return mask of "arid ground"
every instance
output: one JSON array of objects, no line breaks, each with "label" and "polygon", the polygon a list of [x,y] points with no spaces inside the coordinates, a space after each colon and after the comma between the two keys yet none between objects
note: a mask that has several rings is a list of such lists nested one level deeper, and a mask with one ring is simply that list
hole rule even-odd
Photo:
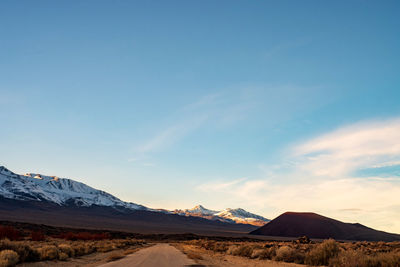
[{"label": "arid ground", "polygon": [[339,242],[332,239],[326,240],[311,240],[306,237],[290,240],[262,240],[256,239],[220,236],[202,236],[191,234],[138,234],[121,232],[53,227],[42,225],[14,223],[12,227],[10,222],[4,222],[0,229],[0,266],[5,267],[18,265],[27,267],[50,266],[137,266],[145,267],[180,266],[283,266],[323,266],[396,267],[400,266],[400,242]]}]

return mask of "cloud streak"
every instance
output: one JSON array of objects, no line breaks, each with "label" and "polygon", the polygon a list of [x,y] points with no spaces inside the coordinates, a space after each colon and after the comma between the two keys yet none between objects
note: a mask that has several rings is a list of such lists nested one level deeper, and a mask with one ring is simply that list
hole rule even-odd
[{"label": "cloud streak", "polygon": [[294,157],[298,158],[301,165],[301,169],[316,176],[342,177],[351,174],[351,172],[360,168],[371,167],[379,165],[388,165],[394,161],[398,161],[400,154],[400,119],[394,119],[385,121],[371,121],[345,127],[335,131],[333,133],[327,134],[295,147],[293,153]]},{"label": "cloud streak", "polygon": [[400,232],[400,178],[396,176],[383,178],[378,175],[367,177],[358,177],[355,172],[360,169],[373,168],[377,166],[394,166],[399,162],[400,154],[400,118],[381,121],[369,121],[347,126],[292,147],[287,155],[281,160],[291,164],[282,164],[283,171],[276,166],[268,167],[261,165],[268,177],[261,179],[226,181],[220,184],[214,183],[199,186],[198,189],[221,194],[226,198],[237,199],[250,207],[255,207],[266,216],[277,215],[288,210],[295,211],[312,211],[343,220],[353,222],[357,221],[378,229],[395,232]]}]

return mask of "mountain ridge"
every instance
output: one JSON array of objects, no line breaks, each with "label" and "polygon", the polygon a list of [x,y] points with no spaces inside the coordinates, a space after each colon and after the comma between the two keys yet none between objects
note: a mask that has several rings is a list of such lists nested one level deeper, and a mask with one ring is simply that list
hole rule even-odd
[{"label": "mountain ridge", "polygon": [[[0,196],[7,198],[23,201],[46,201],[54,203],[58,205],[74,205],[80,207],[102,206],[106,207],[110,207],[123,212],[127,210],[144,210],[170,214],[177,214],[183,216],[187,216],[200,217],[211,220],[217,220],[228,223],[249,224],[259,226],[265,223],[266,219],[261,216],[250,213],[241,209],[227,209],[223,210],[224,214],[216,216],[220,211],[209,210],[200,205],[192,209],[181,212],[171,211],[160,209],[152,209],[139,204],[124,201],[104,191],[96,189],[81,182],[66,178],[60,178],[56,176],[50,176],[34,173],[17,174],[11,171],[4,166],[0,166]],[[238,211],[243,211],[236,216],[229,211]],[[248,214],[248,218],[244,216],[244,214]],[[263,222],[260,218],[265,219]]]},{"label": "mountain ridge", "polygon": [[270,221],[270,220],[258,215],[249,212],[241,208],[231,209],[233,208],[227,208],[221,211],[217,211],[208,209],[201,205],[198,205],[191,209],[186,209],[182,210],[178,209],[171,211],[176,214],[187,216],[193,216],[205,218],[212,220],[219,220],[232,223],[251,224],[251,225],[260,226],[264,225]]}]

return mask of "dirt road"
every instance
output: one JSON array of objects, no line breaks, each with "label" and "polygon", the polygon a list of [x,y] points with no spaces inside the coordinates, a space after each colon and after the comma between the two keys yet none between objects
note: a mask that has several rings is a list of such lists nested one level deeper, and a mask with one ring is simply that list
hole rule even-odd
[{"label": "dirt road", "polygon": [[168,244],[158,244],[151,247],[143,249],[120,260],[101,265],[101,267],[163,267],[172,267],[195,266],[200,266],[195,264],[196,263],[174,247]]}]

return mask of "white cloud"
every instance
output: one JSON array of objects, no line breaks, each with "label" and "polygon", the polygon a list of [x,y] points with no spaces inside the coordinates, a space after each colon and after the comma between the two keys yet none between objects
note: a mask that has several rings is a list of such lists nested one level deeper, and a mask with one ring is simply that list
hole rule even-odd
[{"label": "white cloud", "polygon": [[379,166],[391,166],[398,165],[400,157],[400,119],[382,121],[369,121],[341,128],[331,133],[316,138],[292,148],[287,158],[282,159],[284,172],[276,166],[269,168],[265,165],[260,166],[268,176],[264,179],[244,180],[236,180],[229,182],[207,184],[198,187],[201,191],[205,188],[225,198],[237,199],[248,207],[254,207],[266,217],[274,217],[285,211],[313,211],[345,221],[359,222],[378,229],[400,233],[400,177],[383,178],[377,177],[357,177],[354,173],[360,169],[373,168]]},{"label": "white cloud", "polygon": [[394,119],[385,121],[374,121],[366,122],[342,128],[334,132],[309,141],[296,147],[293,154],[301,164],[301,169],[317,176],[343,177],[348,175],[358,168],[369,168],[378,165],[386,165],[400,157],[400,119]]}]

